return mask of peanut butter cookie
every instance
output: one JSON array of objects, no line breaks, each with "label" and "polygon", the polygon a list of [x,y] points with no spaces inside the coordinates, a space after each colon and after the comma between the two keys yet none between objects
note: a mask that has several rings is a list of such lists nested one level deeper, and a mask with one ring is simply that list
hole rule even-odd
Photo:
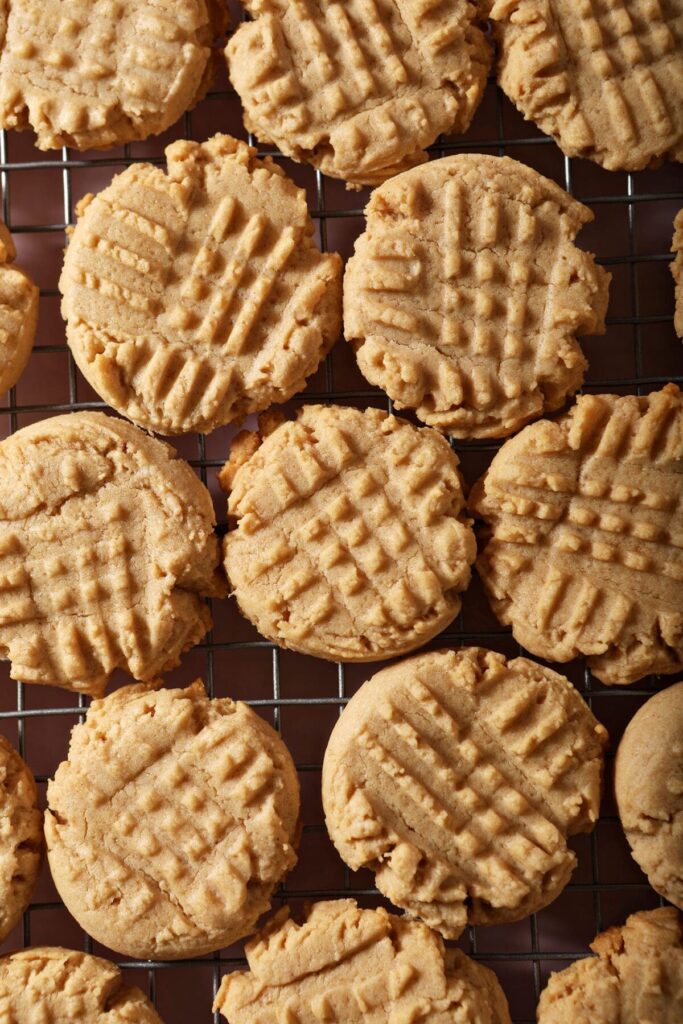
[{"label": "peanut butter cookie", "polygon": [[314,903],[300,924],[289,918],[288,908],[284,908],[245,946],[250,971],[225,975],[214,1005],[231,1024],[274,1024],[284,1021],[342,1021],[346,1024],[395,1024],[412,1021],[427,1024],[453,1024],[460,1021],[470,1024],[511,1024],[507,1002],[493,971],[471,960],[458,949],[445,950],[441,938],[422,924],[390,915],[383,909],[360,909],[352,899]]},{"label": "peanut butter cookie", "polygon": [[231,79],[243,103],[246,127],[264,142],[273,143],[287,156],[309,163],[353,186],[376,183],[427,159],[425,150],[442,132],[465,132],[483,93],[491,58],[477,4],[471,0],[338,0],[242,0],[254,20],[241,25],[229,41],[226,52]]},{"label": "peanut butter cookie", "polygon": [[296,421],[283,423],[259,444],[258,435],[241,436],[222,480],[230,491],[228,511],[236,524],[224,540],[225,568],[240,609],[265,637],[284,647],[331,660],[370,662],[402,654],[423,644],[445,628],[457,615],[476,552],[474,537],[463,511],[464,503],[456,455],[435,431],[417,428],[380,410],[311,405],[302,407]]},{"label": "peanut butter cookie", "polygon": [[677,387],[669,385],[644,397],[587,394],[580,397],[570,412],[558,420],[533,423],[503,445],[470,496],[471,509],[486,521],[488,542],[477,562],[493,607],[501,622],[512,627],[515,638],[535,655],[562,663],[583,654],[596,677],[607,684],[628,684],[650,673],[673,673],[683,668],[683,473],[683,401]]},{"label": "peanut butter cookie", "polygon": [[658,693],[639,709],[627,727],[617,751],[615,775],[615,789],[621,821],[635,859],[646,874],[652,887],[673,904],[683,909],[683,681]]},{"label": "peanut butter cookie", "polygon": [[298,824],[299,790],[295,768],[285,746],[275,731],[246,705],[226,698],[209,700],[200,680],[185,689],[154,690],[144,685],[127,686],[92,704],[83,723],[73,729],[68,757],[49,784],[45,828],[49,862],[55,884],[69,911],[89,934],[108,947],[135,958],[173,960],[207,953],[229,945],[253,929],[259,916],[268,909],[277,884],[297,860],[293,847]]},{"label": "peanut butter cookie", "polygon": [[493,924],[520,919],[552,902],[567,883],[577,860],[567,844],[568,836],[592,830],[599,813],[605,733],[569,680],[522,657],[512,660],[480,648],[421,654],[380,671],[353,696],[331,735],[323,763],[323,802],[330,836],[345,862],[353,869],[370,868],[383,895],[448,938],[457,938],[468,924]]},{"label": "peanut butter cookie", "polygon": [[671,265],[671,269],[675,284],[675,298],[674,327],[678,336],[683,339],[683,209],[680,209],[674,221],[674,233],[672,241],[672,250],[676,255]]},{"label": "peanut butter cookie", "polygon": [[640,170],[664,157],[683,161],[683,7],[678,0],[487,0],[483,3],[492,20],[499,55],[497,72],[500,85],[524,116],[553,138],[568,156],[590,158],[610,170]]},{"label": "peanut butter cookie", "polygon": [[68,343],[85,378],[108,403],[139,425],[167,434],[205,432],[287,399],[302,388],[336,339],[341,326],[341,262],[338,254],[323,254],[314,246],[304,191],[294,185],[271,159],[257,160],[253,149],[229,136],[219,135],[202,144],[180,140],[166,149],[168,172],[148,164],[132,164],[96,197],[88,196],[79,204],[79,219],[68,247],[60,283]]},{"label": "peanut butter cookie", "polygon": [[6,738],[0,734],[0,944],[4,941],[18,922],[33,893],[41,864],[43,845],[42,815],[39,809],[36,786],[30,769]]},{"label": "peanut butter cookie", "polygon": [[28,361],[33,347],[38,317],[39,290],[25,272],[11,265],[16,257],[16,250],[10,234],[5,225],[0,222],[0,394],[16,384]]},{"label": "peanut butter cookie", "polygon": [[399,408],[413,408],[421,420],[457,438],[502,437],[544,412],[556,409],[582,385],[586,363],[576,336],[604,333],[610,275],[572,243],[576,233],[594,215],[550,180],[510,158],[468,154],[436,160],[392,179],[374,191],[366,210],[366,231],[358,238],[344,278],[344,332],[356,351],[359,368],[369,382],[384,389]]},{"label": "peanut butter cookie", "polygon": [[224,593],[224,585],[218,573],[218,543],[214,533],[215,518],[210,495],[188,465],[170,447],[121,420],[98,413],[81,413],[49,418],[21,430],[0,443],[0,656],[11,660],[11,677],[29,683],[47,683],[94,695],[102,694],[111,673],[119,667],[138,679],[152,680],[178,663],[181,652],[197,643],[211,626],[211,615],[202,597]]}]

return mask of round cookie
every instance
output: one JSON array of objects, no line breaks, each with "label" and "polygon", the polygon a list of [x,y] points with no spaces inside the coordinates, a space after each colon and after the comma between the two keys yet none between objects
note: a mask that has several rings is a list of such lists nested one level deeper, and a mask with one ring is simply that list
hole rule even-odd
[{"label": "round cookie", "polygon": [[598,957],[578,960],[565,970],[552,974],[547,986],[541,995],[537,1013],[538,1024],[646,1024],[679,1024],[683,1017],[683,951],[679,916],[672,907],[632,914],[622,927],[614,927],[598,935],[590,946]]},{"label": "round cookie", "polygon": [[354,870],[370,868],[380,891],[397,905],[449,938],[457,938],[468,924],[493,924],[518,920],[549,904],[565,886],[577,862],[567,837],[591,830],[598,818],[606,732],[566,678],[522,657],[508,662],[502,655],[478,648],[420,654],[380,671],[353,696],[333,731],[324,758],[322,788],[327,827],[341,858]]},{"label": "round cookie", "polygon": [[675,297],[674,328],[678,336],[683,339],[683,209],[680,209],[674,221],[674,231],[671,251],[675,253],[675,258],[671,265],[671,270],[675,285]]},{"label": "round cookie", "polygon": [[344,283],[344,332],[356,351],[359,368],[369,382],[384,389],[399,408],[411,408],[425,422],[458,438],[500,437],[511,433],[533,418],[558,407],[582,385],[586,363],[576,335],[604,333],[610,275],[572,243],[575,235],[594,215],[555,184],[528,167],[506,157],[465,154],[437,160],[396,177],[375,190],[366,209],[366,230],[355,242],[355,253],[347,265]]},{"label": "round cookie", "polygon": [[78,1022],[84,1024],[121,1024],[128,1021],[137,1024],[162,1024],[161,1018],[140,989],[124,985],[120,970],[113,962],[81,952],[57,947],[36,947],[19,951],[0,959],[0,1019],[15,1024],[36,1024],[44,1022]]},{"label": "round cookie", "polygon": [[511,1024],[507,1002],[494,973],[456,949],[445,950],[441,938],[422,924],[388,914],[385,909],[360,909],[352,899],[316,903],[308,908],[300,924],[289,918],[289,908],[282,908],[245,947],[250,971],[226,974],[213,1004],[231,1024],[274,1024],[278,1021],[342,1021],[346,1024],[392,1024],[419,1020],[425,1024],[450,1024],[461,1021],[470,1024]]},{"label": "round cookie", "polygon": [[562,663],[584,654],[594,675],[606,684],[628,684],[650,673],[673,673],[683,668],[683,474],[679,471],[683,452],[683,401],[677,387],[671,384],[645,397],[583,394],[568,414],[557,420],[533,423],[503,445],[483,478],[472,489],[469,507],[486,521],[488,542],[477,563],[496,615],[504,625],[511,625],[516,640],[537,656]]},{"label": "round cookie", "polygon": [[0,221],[0,395],[16,384],[26,365],[32,351],[37,325],[39,298],[39,290],[25,272],[11,265],[16,257],[16,250],[9,231]]},{"label": "round cookie", "polygon": [[107,148],[163,132],[204,95],[213,76],[212,43],[215,36],[223,34],[227,21],[227,7],[216,0],[156,0],[152,6],[145,0],[74,0],[66,5],[60,0],[47,0],[38,7],[30,0],[12,0],[4,12],[0,56],[0,128],[34,129],[39,150],[68,146],[76,149]]},{"label": "round cookie", "polygon": [[477,4],[471,0],[444,0],[440,3],[397,0],[334,0],[242,0],[254,20],[240,25],[225,50],[231,79],[243,103],[245,126],[263,142],[275,144],[286,156],[313,164],[326,174],[345,180],[352,187],[377,183],[428,158],[424,150],[442,133],[466,131],[482,96],[491,59]]},{"label": "round cookie", "polygon": [[228,512],[237,525],[224,538],[225,570],[241,611],[263,635],[278,645],[322,658],[351,662],[375,661],[404,653],[427,642],[453,621],[460,608],[460,592],[467,586],[476,550],[475,539],[465,512],[457,458],[443,438],[433,431],[419,428],[379,410],[312,405],[301,407],[296,421],[283,423],[260,443],[256,435],[241,435],[221,478],[229,493]]},{"label": "round cookie", "polygon": [[486,0],[484,7],[491,19],[498,52],[497,81],[524,116],[556,141],[565,154],[594,160],[609,170],[639,170],[657,162],[662,157],[683,161],[683,25],[680,0],[619,0],[615,3],[596,4],[591,0]]},{"label": "round cookie", "polygon": [[[38,795],[32,774],[28,766],[4,736],[0,735],[0,944],[4,941],[19,921],[33,893],[41,864],[43,845],[42,815],[38,807]],[[0,1012],[3,1003],[0,997]]]},{"label": "round cookie", "polygon": [[672,903],[683,910],[683,681],[651,697],[632,718],[618,747],[615,770],[615,789],[620,818],[634,857],[647,876],[654,889]]},{"label": "round cookie", "polygon": [[209,700],[200,680],[186,688],[154,690],[144,685],[127,686],[92,704],[83,723],[73,729],[68,756],[49,783],[45,830],[51,874],[64,903],[85,931],[107,947],[134,958],[173,960],[205,954],[227,946],[254,929],[258,917],[268,909],[274,889],[297,860],[293,847],[298,832],[299,788],[293,761],[277,733],[246,705],[226,698]]},{"label": "round cookie", "polygon": [[47,683],[96,696],[103,692],[110,674],[119,667],[137,679],[152,680],[178,663],[181,652],[197,643],[211,626],[211,615],[202,597],[224,593],[224,585],[218,574],[218,543],[214,533],[215,518],[210,494],[172,448],[119,419],[85,412],[46,419],[21,430],[0,443],[0,656],[11,660],[11,677],[29,683]]},{"label": "round cookie", "polygon": [[180,140],[166,149],[168,172],[148,164],[133,164],[96,197],[86,196],[79,206],[80,215],[67,250],[60,285],[67,340],[82,373],[102,398],[137,424],[169,435],[198,430],[203,433],[290,397],[302,388],[338,336],[341,322],[341,262],[338,254],[322,253],[314,246],[304,190],[297,187],[271,159],[256,160],[255,150],[230,136],[218,135],[202,144]]}]

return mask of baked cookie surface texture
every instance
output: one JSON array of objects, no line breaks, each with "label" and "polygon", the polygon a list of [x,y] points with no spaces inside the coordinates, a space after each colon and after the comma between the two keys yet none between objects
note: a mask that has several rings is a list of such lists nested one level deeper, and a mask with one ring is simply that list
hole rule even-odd
[{"label": "baked cookie surface texture", "polygon": [[456,457],[442,436],[375,409],[312,405],[301,408],[296,421],[283,423],[260,444],[254,434],[243,437],[249,456],[236,470],[229,462],[229,513],[237,524],[224,539],[225,568],[240,609],[264,636],[283,647],[331,660],[372,661],[399,655],[426,642],[448,625],[460,611],[460,592],[467,586],[476,550],[473,532],[463,512],[464,502]]},{"label": "baked cookie surface texture", "polygon": [[485,521],[487,544],[476,563],[499,621],[511,626],[516,640],[537,656],[561,663],[584,654],[594,675],[606,684],[628,684],[650,673],[674,673],[683,667],[683,420],[683,399],[674,384],[644,397],[588,394],[580,397],[568,414],[557,420],[533,423],[503,445],[483,478],[471,489],[470,508]]},{"label": "baked cookie surface texture", "polygon": [[45,829],[50,868],[61,898],[85,931],[108,947],[135,958],[173,960],[207,953],[229,945],[253,929],[259,916],[269,908],[273,890],[296,860],[293,844],[298,825],[299,791],[295,769],[288,751],[275,731],[246,705],[226,698],[209,700],[199,680],[187,688],[154,690],[142,685],[128,686],[91,705],[84,723],[74,727],[68,757],[49,784]]},{"label": "baked cookie surface texture", "polygon": [[46,0],[37,6],[30,0],[11,0],[3,5],[0,21],[0,127],[35,130],[39,149],[52,149],[67,146],[77,149],[104,148],[142,139],[165,130],[204,95],[213,75],[211,45],[215,36],[224,33],[228,8],[216,0],[63,0]]},{"label": "baked cookie surface texture", "polygon": [[639,170],[656,163],[663,157],[683,161],[683,0],[486,0],[484,7],[491,18],[498,50],[497,81],[524,116],[556,141],[566,155],[590,158],[609,170]]},{"label": "baked cookie surface texture", "polygon": [[121,420],[98,413],[81,412],[44,420],[21,430],[0,443],[0,656],[11,660],[11,677],[29,683],[46,683],[93,695],[102,694],[111,673],[119,667],[138,679],[151,680],[178,663],[180,653],[198,642],[211,626],[211,615],[202,598],[224,592],[218,572],[218,543],[214,533],[215,518],[210,495],[187,464],[170,447]]},{"label": "baked cookie surface texture", "polygon": [[35,782],[28,766],[5,738],[0,734],[0,944],[4,941],[20,919],[22,913],[28,904],[36,883],[41,863],[43,846],[43,834],[42,815],[38,807],[38,797]]},{"label": "baked cookie surface texture", "polygon": [[567,842],[569,836],[591,830],[599,814],[605,729],[596,721],[578,692],[564,677],[522,657],[506,663],[504,656],[477,648],[419,654],[380,671],[353,696],[334,729],[325,754],[323,770],[323,801],[329,833],[341,857],[353,869],[370,868],[383,895],[448,938],[457,938],[468,924],[493,924],[519,920],[551,902],[566,885],[577,861]]},{"label": "baked cookie surface texture", "polygon": [[286,399],[301,389],[338,336],[341,322],[341,262],[337,254],[323,254],[314,246],[305,195],[270,159],[256,160],[255,150],[229,136],[219,135],[202,144],[180,140],[166,149],[168,172],[148,164],[134,164],[118,175],[106,189],[80,204],[80,216],[67,250],[60,285],[68,343],[84,376],[107,403],[140,425],[167,434],[209,430]]},{"label": "baked cookie surface texture", "polygon": [[635,859],[646,874],[652,887],[673,904],[683,909],[683,681],[660,692],[648,700],[638,711],[628,725],[618,748],[615,772],[615,789],[621,821]]},{"label": "baked cookie surface texture", "polygon": [[70,1022],[81,1024],[162,1024],[161,1018],[139,988],[124,985],[119,967],[107,960],[80,952],[57,947],[36,947],[22,950],[0,959],[0,1019],[11,1024],[60,1024]]},{"label": "baked cookie surface texture", "polygon": [[12,265],[16,255],[15,247],[10,234],[5,225],[0,222],[0,395],[16,384],[28,361],[33,347],[38,317],[39,289],[24,271]]},{"label": "baked cookie surface texture", "polygon": [[546,989],[542,992],[537,1013],[538,1024],[679,1024],[683,1017],[683,952],[680,917],[672,907],[632,914],[622,927],[613,927],[597,936],[591,947],[598,957],[579,960],[563,971],[552,974]]},{"label": "baked cookie surface texture", "polygon": [[313,164],[325,173],[356,186],[377,183],[426,159],[425,149],[442,133],[466,131],[483,93],[491,56],[476,3],[471,0],[277,0],[242,0],[254,20],[240,26],[229,41],[226,52],[231,80],[243,102],[245,126],[263,142],[274,143],[286,156]]},{"label": "baked cookie surface texture", "polygon": [[683,209],[680,209],[674,221],[674,232],[672,242],[672,250],[675,254],[675,258],[671,265],[671,269],[675,284],[675,294],[674,327],[677,335],[683,339]]},{"label": "baked cookie surface texture", "polygon": [[388,914],[385,909],[360,909],[352,899],[314,903],[300,924],[289,918],[285,907],[245,946],[250,971],[225,975],[214,1005],[231,1024],[277,1024],[288,1019],[305,1024],[317,1024],[321,1021],[342,1021],[346,1024],[392,1024],[401,1020],[427,1024],[511,1024],[507,1002],[493,971],[471,960],[458,949],[445,950],[441,938],[421,924]]},{"label": "baked cookie surface texture", "polygon": [[587,364],[576,335],[603,333],[610,276],[572,242],[582,225],[592,219],[592,213],[547,178],[509,158],[467,154],[432,161],[396,177],[375,190],[366,209],[366,231],[356,240],[354,256],[348,262],[344,283],[345,335],[356,351],[359,368],[369,382],[384,389],[399,408],[412,408],[425,423],[461,439],[505,436],[544,412],[558,408],[581,386]]}]

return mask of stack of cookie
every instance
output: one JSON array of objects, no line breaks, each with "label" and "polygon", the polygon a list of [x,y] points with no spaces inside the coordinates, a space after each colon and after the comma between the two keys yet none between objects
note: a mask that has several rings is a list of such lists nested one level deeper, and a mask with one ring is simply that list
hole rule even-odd
[{"label": "stack of cookie", "polygon": [[[248,970],[225,976],[214,1005],[232,1024],[511,1022],[505,995],[493,972],[446,944],[470,926],[517,922],[549,904],[565,889],[577,862],[570,838],[592,830],[599,816],[607,732],[567,677],[529,659],[471,647],[414,653],[454,623],[475,564],[497,616],[530,654],[562,664],[582,655],[599,681],[618,686],[683,669],[683,399],[673,383],[647,396],[585,394],[551,420],[582,387],[587,364],[578,337],[604,333],[610,276],[574,239],[593,214],[550,180],[511,158],[466,154],[428,161],[426,150],[442,132],[466,131],[480,101],[492,58],[483,18],[491,17],[502,89],[565,150],[616,170],[683,157],[683,30],[672,6],[629,0],[602,9],[552,0],[348,0],[244,0],[252,19],[233,32],[225,54],[250,133],[354,188],[373,185],[364,229],[347,264],[317,246],[305,196],[274,159],[227,135],[169,145],[165,168],[137,162],[79,203],[59,282],[68,344],[85,379],[122,418],[84,411],[41,421],[0,442],[0,649],[17,681],[56,685],[94,699],[49,784],[44,820],[29,767],[0,736],[0,940],[7,938],[31,898],[45,846],[52,878],[68,910],[89,936],[128,958],[170,961],[209,954],[247,936]],[[104,147],[160,133],[204,95],[226,24],[225,6],[211,0],[99,0],[93,13],[50,0],[35,25],[32,5],[16,0],[8,12],[0,53],[0,127],[35,129],[38,147]],[[163,688],[162,677],[213,625],[207,599],[229,596],[264,638],[282,648],[341,663],[403,659],[374,673],[352,698],[329,738],[321,779],[329,838],[348,868],[372,870],[379,891],[403,916],[341,900],[319,902],[296,918],[285,907],[254,934],[296,857],[302,824],[296,767],[281,737],[244,703],[210,697],[200,679],[183,688]],[[677,910],[663,906],[596,937],[593,957],[553,976],[539,1001],[538,1022],[683,1020],[683,946]],[[661,897],[683,909],[683,683],[653,696],[628,725],[615,762],[619,813],[634,856]],[[56,947],[37,947],[0,958],[0,1020],[22,1024],[44,1021],[160,1020],[150,1002],[106,960]],[[304,404],[294,419],[272,409],[305,389],[343,327],[363,376],[424,426],[372,407]],[[12,263],[15,246],[0,228],[0,391],[14,385],[30,353],[37,319],[37,288]],[[151,436],[208,432],[260,412],[258,428],[236,434],[218,482],[228,496],[229,530],[219,541],[211,494],[171,446]],[[450,440],[505,439],[482,479],[466,488]],[[683,223],[674,230],[677,331],[683,335]],[[103,696],[117,669],[136,681]]]}]

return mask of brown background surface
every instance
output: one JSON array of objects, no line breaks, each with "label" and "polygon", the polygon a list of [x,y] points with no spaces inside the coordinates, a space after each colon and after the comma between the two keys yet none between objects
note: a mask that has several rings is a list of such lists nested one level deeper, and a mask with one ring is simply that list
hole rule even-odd
[{"label": "brown background surface", "polygon": [[[590,364],[585,390],[646,393],[670,379],[683,383],[683,346],[672,331],[673,286],[668,267],[673,217],[683,203],[683,168],[671,164],[634,174],[608,172],[586,161],[567,160],[555,145],[522,118],[491,81],[467,136],[442,138],[432,150],[435,156],[464,151],[504,154],[523,161],[567,188],[594,211],[595,219],[580,235],[577,243],[595,253],[613,274],[606,336],[583,341]],[[16,388],[0,397],[0,437],[57,412],[105,407],[76,370],[65,343],[57,287],[67,225],[82,194],[100,190],[130,161],[147,160],[163,163],[163,146],[182,136],[202,140],[219,131],[245,137],[239,103],[223,72],[207,99],[162,137],[105,152],[38,152],[31,133],[0,133],[0,173],[6,222],[14,234],[19,262],[42,287],[36,351]],[[179,686],[201,674],[216,695],[246,699],[279,728],[297,763],[302,784],[304,829],[299,860],[275,904],[355,894],[367,906],[378,902],[369,872],[348,873],[325,832],[320,797],[320,766],[329,733],[345,700],[380,666],[339,666],[273,648],[240,616],[233,600],[213,602],[214,628],[207,641],[189,653],[164,682]],[[660,904],[630,854],[616,815],[612,786],[613,754],[625,724],[650,693],[673,682],[675,677],[653,678],[627,688],[605,688],[577,661],[561,668],[577,685],[611,734],[602,816],[593,834],[573,842],[580,862],[566,891],[549,908],[518,924],[469,930],[459,944],[498,972],[516,1024],[533,1021],[538,994],[550,972],[587,953],[587,944],[599,929],[622,922],[629,913]],[[123,963],[125,976],[149,993],[165,1023],[210,1022],[212,997],[223,973],[243,963],[241,945],[203,959],[171,964],[133,964],[90,942],[61,905],[45,865],[32,907],[0,953],[25,945],[56,944],[89,949]],[[70,731],[81,709],[75,696],[57,689],[11,682],[7,663],[0,663],[0,731],[19,746],[37,777],[44,803],[45,784],[65,755]],[[364,224],[362,212],[369,193],[346,192],[343,184],[280,158],[288,174],[306,189],[320,244],[348,257]],[[388,399],[361,378],[350,349],[342,339],[291,409],[306,401],[329,401],[386,407]],[[462,613],[450,629],[429,647],[478,643],[514,656],[520,649],[492,615],[476,578],[465,596]],[[215,477],[235,429],[222,428],[204,439],[192,434],[172,441],[213,491],[219,523],[225,525],[225,504]],[[497,444],[456,444],[468,485],[487,467]]]}]

